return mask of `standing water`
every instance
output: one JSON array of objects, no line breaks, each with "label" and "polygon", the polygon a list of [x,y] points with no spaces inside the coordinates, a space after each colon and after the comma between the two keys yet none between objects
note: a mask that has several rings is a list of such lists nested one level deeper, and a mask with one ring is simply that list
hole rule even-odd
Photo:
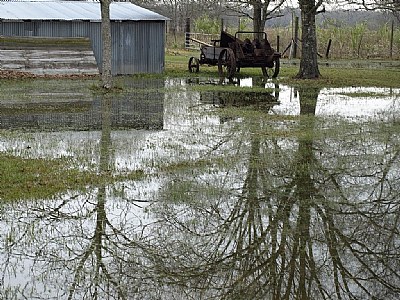
[{"label": "standing water", "polygon": [[312,89],[273,85],[249,79],[233,86],[219,85],[211,80],[193,82],[183,79],[130,79],[125,82],[122,91],[110,97],[94,93],[83,87],[70,87],[71,93],[43,91],[43,87],[25,92],[2,93],[0,105],[0,152],[8,156],[29,159],[64,159],[69,166],[92,175],[83,189],[66,184],[65,190],[45,198],[29,194],[29,186],[23,198],[13,199],[5,189],[0,195],[0,299],[398,299],[400,294],[400,118],[400,90],[354,88],[346,89]]}]

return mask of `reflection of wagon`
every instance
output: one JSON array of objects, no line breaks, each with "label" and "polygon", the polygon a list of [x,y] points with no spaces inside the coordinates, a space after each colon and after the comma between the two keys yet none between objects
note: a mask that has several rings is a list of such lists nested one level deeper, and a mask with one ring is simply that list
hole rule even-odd
[{"label": "reflection of wagon", "polygon": [[[190,72],[199,72],[199,66],[204,64],[212,66],[218,66],[219,75],[230,78],[234,76],[236,71],[240,71],[241,68],[252,67],[252,68],[259,67],[262,69],[263,75],[274,78],[278,76],[279,72],[281,54],[272,49],[269,43],[265,32],[257,32],[239,31],[233,36],[222,30],[220,40],[213,40],[214,45],[209,45],[205,43],[201,46],[201,51],[200,58],[190,57],[188,64],[188,68]],[[265,36],[261,40],[255,39],[251,42],[248,38],[242,41],[237,37],[246,34]]]}]

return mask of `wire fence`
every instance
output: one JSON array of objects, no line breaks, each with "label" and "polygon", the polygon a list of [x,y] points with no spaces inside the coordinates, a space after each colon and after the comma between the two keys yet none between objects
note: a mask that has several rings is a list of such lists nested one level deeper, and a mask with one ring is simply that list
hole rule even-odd
[{"label": "wire fence", "polygon": [[[372,30],[362,25],[349,26],[343,27],[317,28],[317,33],[318,53],[320,57],[336,59],[352,59],[356,58],[361,59],[400,59],[400,28],[395,28],[392,24],[387,24],[376,30]],[[269,42],[274,49],[282,53],[286,57],[301,57],[301,32],[299,32],[298,39],[294,39],[293,35],[293,31],[291,27],[283,27],[281,28],[272,28],[266,30]],[[189,50],[198,50],[202,44],[208,44],[213,45],[213,41],[219,39],[219,34],[210,34],[190,32],[175,35],[173,39],[173,44],[167,42],[167,47],[182,48]]]}]

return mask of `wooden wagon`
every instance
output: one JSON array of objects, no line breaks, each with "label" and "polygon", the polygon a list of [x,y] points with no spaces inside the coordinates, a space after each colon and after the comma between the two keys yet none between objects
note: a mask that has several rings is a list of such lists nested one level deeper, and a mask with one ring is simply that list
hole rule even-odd
[{"label": "wooden wagon", "polygon": [[[280,60],[281,54],[275,51],[270,45],[265,32],[260,32],[240,31],[236,32],[234,36],[222,30],[221,35],[219,40],[212,40],[213,45],[202,43],[201,49],[200,58],[190,57],[188,64],[188,68],[190,72],[199,72],[200,65],[218,66],[219,75],[222,77],[232,78],[240,69],[249,67],[254,68],[260,67],[264,76],[274,78],[278,76],[280,67]],[[242,40],[238,37],[245,34],[255,36],[264,36],[261,40],[254,38],[252,41],[248,38]]]}]

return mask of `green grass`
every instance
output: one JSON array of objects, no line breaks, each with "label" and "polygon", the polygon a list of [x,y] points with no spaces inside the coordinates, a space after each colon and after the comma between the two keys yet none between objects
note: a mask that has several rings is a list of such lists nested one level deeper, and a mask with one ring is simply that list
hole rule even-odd
[{"label": "green grass", "polygon": [[56,37],[32,37],[4,36],[0,36],[0,44],[3,48],[7,49],[23,48],[38,48],[43,49],[54,48],[58,48],[62,47],[63,49],[70,48],[86,48],[90,49],[90,39],[81,37],[79,38],[70,38],[64,37],[60,38]]},{"label": "green grass", "polygon": [[[387,87],[400,88],[400,68],[387,68],[383,66],[382,62],[378,63],[371,61],[370,63],[374,65],[374,68],[353,68],[351,60],[342,60],[335,65],[335,61],[330,61],[328,67],[326,61],[321,61],[320,68],[321,77],[317,79],[306,80],[302,79],[294,79],[299,70],[298,61],[294,61],[296,65],[286,59],[282,59],[281,64],[280,73],[276,81],[288,85],[304,85],[323,88],[328,87],[350,87],[348,86],[365,87]],[[218,77],[218,71],[216,66],[212,66],[200,65],[200,73],[188,73],[187,66],[188,61],[191,56],[198,57],[200,53],[189,51],[180,51],[173,54],[169,53],[166,56],[166,67],[165,76],[174,77]],[[245,68],[240,71],[239,76],[243,77],[256,76],[262,76],[260,68]],[[367,65],[368,61],[363,63]]]},{"label": "green grass", "polygon": [[26,159],[0,154],[0,183],[2,187],[0,191],[0,199],[5,200],[14,200],[24,198],[46,198],[70,188],[79,189],[91,181],[87,173],[79,172],[75,170],[66,170],[62,161],[58,160],[32,159]]},{"label": "green grass", "polygon": [[68,167],[69,163],[67,159],[56,159],[52,160],[46,159],[26,159],[5,154],[0,153],[0,201],[11,201],[21,199],[41,199],[50,198],[62,192],[70,190],[83,190],[89,186],[96,186],[122,180],[132,180],[142,178],[144,175],[142,171],[138,171],[120,175],[114,176],[108,172],[100,175],[92,172],[84,172]]}]

